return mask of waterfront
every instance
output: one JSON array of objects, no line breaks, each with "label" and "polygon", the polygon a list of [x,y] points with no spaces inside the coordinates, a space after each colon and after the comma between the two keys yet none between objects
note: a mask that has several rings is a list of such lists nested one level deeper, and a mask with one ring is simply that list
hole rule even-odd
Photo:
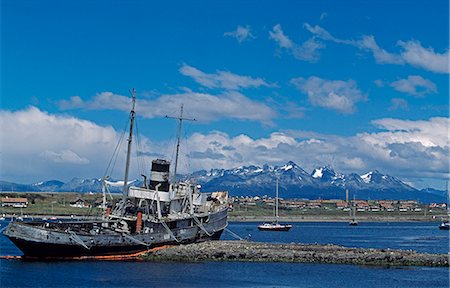
[{"label": "waterfront", "polygon": [[[348,265],[269,263],[216,262],[194,263],[116,262],[91,261],[87,262],[28,262],[1,259],[1,287],[175,287],[354,287],[449,287],[448,268],[409,267],[391,268]],[[251,235],[251,239],[256,241],[286,243],[295,242],[326,244],[330,243],[351,247],[409,249],[431,253],[448,253],[449,232],[437,229],[437,223],[363,223],[353,228],[344,223],[295,223],[293,229],[286,233],[274,233],[257,231],[256,223],[244,223],[234,222],[229,225],[230,230],[242,236]],[[19,251],[2,235],[0,241],[1,255],[21,255]],[[223,239],[233,239],[227,232]],[[2,222],[2,228],[7,223]]]}]

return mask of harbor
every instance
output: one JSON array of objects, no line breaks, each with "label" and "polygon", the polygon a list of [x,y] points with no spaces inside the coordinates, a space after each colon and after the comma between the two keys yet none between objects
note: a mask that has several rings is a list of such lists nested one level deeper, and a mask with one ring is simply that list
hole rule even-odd
[{"label": "harbor", "polygon": [[[2,280],[2,287],[31,287],[27,279],[35,279],[34,287],[53,287],[70,286],[65,283],[80,287],[156,287],[160,286],[173,287],[205,287],[209,282],[219,287],[291,287],[298,283],[311,287],[320,287],[324,283],[329,287],[345,287],[349,283],[358,287],[378,287],[381,280],[384,287],[408,287],[407,284],[414,283],[411,287],[448,287],[448,266],[397,266],[392,263],[387,265],[363,264],[322,264],[326,258],[319,259],[319,255],[330,257],[338,257],[317,251],[323,249],[336,249],[344,247],[362,259],[364,254],[355,254],[364,251],[376,258],[375,252],[388,256],[392,252],[395,257],[403,256],[403,261],[415,255],[417,259],[423,255],[446,255],[448,251],[448,231],[439,230],[436,222],[361,222],[355,227],[343,222],[297,222],[289,232],[266,232],[257,230],[258,222],[229,222],[228,229],[243,237],[249,237],[249,241],[237,241],[226,229],[221,237],[224,241],[205,242],[195,245],[165,248],[155,252],[153,256],[136,255],[136,259],[109,259],[65,261],[27,261],[17,260],[22,253],[5,237],[0,235],[1,255],[13,255],[15,259],[0,259]],[[294,251],[297,258],[302,254],[304,259],[317,261],[304,263],[292,262],[287,254],[285,262],[280,262],[281,251],[274,260],[268,257],[258,262],[250,258],[254,252],[268,251],[263,247],[288,247],[285,252],[289,253],[291,245],[304,249],[315,249],[317,252],[306,252]],[[195,254],[190,254],[192,258],[179,260],[168,259],[170,255],[188,255],[187,249],[196,253],[203,252],[208,258],[194,259]],[[265,253],[269,256],[276,250],[252,256],[260,257]],[[245,253],[245,259],[239,259],[244,255],[237,255],[233,260],[233,255]],[[226,254],[213,255],[220,250]],[[405,282],[399,282],[399,279],[409,279]],[[281,276],[273,277],[274,272]],[[399,250],[402,254],[396,254]]]}]

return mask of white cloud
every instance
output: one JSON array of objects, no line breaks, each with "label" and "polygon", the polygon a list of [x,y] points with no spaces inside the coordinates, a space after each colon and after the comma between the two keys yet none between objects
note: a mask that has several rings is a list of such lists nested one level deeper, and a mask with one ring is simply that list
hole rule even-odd
[{"label": "white cloud", "polygon": [[[163,95],[158,98],[153,100],[139,99],[136,104],[136,108],[138,115],[147,118],[161,117],[179,110],[182,103],[190,115],[195,115],[195,118],[200,121],[217,121],[223,119],[232,119],[254,121],[258,121],[268,125],[272,125],[272,119],[278,114],[273,109],[266,104],[249,99],[239,92],[233,91],[227,91],[219,95],[214,95],[206,93],[189,92],[167,95]],[[119,110],[128,112],[131,106],[129,97],[119,95],[109,92],[102,92],[93,97],[93,99],[85,102],[76,97],[72,97],[70,101],[64,100],[59,103],[61,109],[75,109],[80,108],[98,110]]]},{"label": "white cloud", "polygon": [[273,27],[273,31],[269,31],[269,35],[270,39],[274,40],[279,46],[279,47],[287,49],[291,49],[294,47],[294,43],[290,40],[288,36],[286,36],[282,30],[281,26],[282,25],[278,24]]},{"label": "white cloud", "polygon": [[406,64],[433,72],[438,73],[449,73],[449,49],[442,53],[435,52],[433,48],[426,48],[422,46],[420,42],[415,40],[407,41],[398,41],[397,45],[401,47],[401,51],[398,53],[391,53],[382,48],[377,44],[374,35],[363,35],[360,40],[354,40],[340,39],[333,36],[326,30],[319,26],[312,26],[306,23],[304,27],[316,37],[320,39],[353,46],[363,50],[370,51],[373,55],[377,63],[382,64],[393,64],[402,65]]},{"label": "white cloud", "polygon": [[431,81],[420,76],[412,75],[407,78],[392,82],[390,85],[392,87],[396,90],[400,92],[406,93],[413,96],[422,97],[428,94],[437,93],[437,88],[435,84]]},{"label": "white cloud", "polygon": [[371,36],[364,35],[361,40],[355,42],[355,46],[356,46],[361,49],[371,51],[377,63],[382,64],[404,64],[404,59],[399,55],[387,52],[387,51],[379,47],[375,40],[374,36],[370,35]]},{"label": "white cloud", "polygon": [[220,70],[210,74],[204,72],[194,67],[190,66],[186,64],[184,64],[179,70],[181,74],[190,77],[203,86],[210,88],[220,88],[232,90],[237,90],[245,88],[255,88],[263,86],[270,87],[275,87],[275,84],[270,84],[260,78],[253,78],[249,76],[243,76],[239,75],[229,72]]},{"label": "white cloud", "polygon": [[92,122],[62,115],[53,115],[42,111],[35,107],[31,107],[24,110],[16,111],[0,111],[1,130],[8,133],[1,133],[0,140],[1,146],[2,180],[13,179],[17,181],[29,182],[52,179],[69,180],[73,177],[101,177],[111,156],[120,135],[111,127],[102,127]]},{"label": "white cloud", "polygon": [[313,26],[309,25],[311,24],[305,23],[304,28],[310,32],[316,37],[320,39],[334,42],[338,43],[349,44],[355,45],[354,41],[350,40],[345,40],[337,38],[332,35],[326,30],[318,25]]},{"label": "white cloud", "polygon": [[58,152],[47,150],[39,154],[41,156],[56,163],[60,163],[79,164],[88,164],[89,160],[83,157],[81,157],[76,153],[70,150],[65,149]]},{"label": "white cloud", "polygon": [[443,53],[436,53],[433,48],[427,48],[423,47],[419,41],[406,41],[408,42],[399,41],[398,45],[402,47],[401,57],[409,64],[413,66],[434,72],[439,73],[449,73],[449,50]]},{"label": "white cloud", "polygon": [[409,108],[408,102],[404,99],[398,98],[394,98],[392,99],[391,100],[391,105],[388,109],[391,111],[400,110],[408,110]]},{"label": "white cloud", "polygon": [[[411,178],[416,177],[425,177],[439,178],[448,177],[449,169],[448,164],[450,144],[448,137],[450,118],[437,117],[426,120],[411,121],[398,119],[380,119],[372,122],[379,131],[348,136],[326,135],[312,132],[296,131],[273,132],[267,137],[255,139],[243,134],[233,137],[223,132],[213,131],[206,134],[195,133],[188,138],[186,145],[182,145],[179,171],[184,172],[213,168],[230,168],[242,165],[280,164],[292,159],[308,171],[319,165],[331,164],[338,171],[360,173],[375,169],[394,175]],[[27,109],[13,112],[4,110],[0,112],[0,122],[2,130],[9,132],[0,134],[1,153],[1,179],[22,182],[30,182],[51,179],[69,180],[73,177],[101,177],[111,156],[120,135],[111,127],[103,127],[89,121],[62,115],[53,115],[32,107]],[[174,145],[165,141],[154,143],[141,136],[141,155],[146,155],[144,161],[149,164],[154,155],[166,155],[168,146]],[[125,147],[121,147],[115,171],[111,176],[118,178],[122,177]],[[139,177],[140,172],[132,165],[131,177]],[[134,158],[131,163],[137,163]]]},{"label": "white cloud", "polygon": [[450,122],[450,118],[432,118],[428,120],[414,121],[395,119],[379,119],[372,123],[381,130],[370,133],[362,133],[352,136],[325,135],[312,132],[295,131],[275,132],[266,138],[254,139],[246,135],[231,137],[225,133],[216,131],[205,134],[196,133],[189,138],[187,147],[195,147],[190,153],[190,160],[182,159],[189,162],[192,170],[215,168],[230,168],[242,165],[280,164],[290,160],[296,162],[308,171],[312,171],[315,166],[329,164],[339,171],[361,173],[376,169],[395,175],[406,177],[448,177],[448,161],[450,144],[447,135]]},{"label": "white cloud", "polygon": [[224,36],[228,36],[231,37],[236,38],[239,43],[241,43],[245,41],[248,41],[255,38],[255,36],[251,33],[251,29],[248,25],[244,27],[239,25],[235,31],[227,32],[224,33]]},{"label": "white cloud", "polygon": [[317,62],[319,58],[319,53],[317,52],[325,46],[322,43],[317,41],[315,38],[311,38],[300,44],[293,42],[288,36],[284,34],[280,24],[274,26],[272,31],[269,31],[269,38],[273,40],[277,43],[279,47],[285,49],[291,53],[295,58],[299,60],[313,62]]},{"label": "white cloud", "polygon": [[291,81],[296,87],[300,91],[308,95],[309,101],[312,105],[335,110],[341,113],[350,114],[356,110],[356,103],[367,100],[367,96],[362,93],[358,88],[356,82],[352,80],[345,81],[339,80],[326,80],[313,76],[306,79],[301,77],[292,79]]}]

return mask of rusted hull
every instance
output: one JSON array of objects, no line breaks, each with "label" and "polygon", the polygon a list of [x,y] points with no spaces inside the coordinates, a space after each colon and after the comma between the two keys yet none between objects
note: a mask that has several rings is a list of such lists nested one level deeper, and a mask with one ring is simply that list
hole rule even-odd
[{"label": "rusted hull", "polygon": [[[121,255],[134,253],[165,245],[173,245],[198,242],[210,240],[218,240],[227,225],[227,211],[223,210],[208,216],[208,223],[204,223],[200,226],[195,224],[189,219],[182,219],[171,222],[173,228],[168,231],[167,226],[159,223],[144,223],[144,228],[147,232],[128,234],[116,232],[109,229],[101,230],[98,234],[80,233],[77,234],[69,231],[66,227],[71,227],[74,225],[62,223],[47,228],[44,221],[40,223],[12,222],[3,233],[24,253],[24,258],[60,258],[84,256]],[[86,225],[92,225],[96,228],[95,224],[86,222]],[[78,223],[78,226],[83,225],[83,223]]]},{"label": "rusted hull", "polygon": [[[178,245],[179,243],[175,241],[170,241],[163,243],[156,243],[150,246],[138,245],[117,245],[113,246],[109,245],[101,246],[101,245],[93,247],[88,250],[78,245],[73,245],[37,242],[24,240],[17,238],[9,237],[10,240],[22,251],[24,255],[21,259],[30,259],[28,260],[41,259],[68,260],[82,256],[97,256],[120,255],[128,255],[167,245]],[[210,240],[219,240],[223,230],[214,233],[212,236],[190,241],[184,241],[185,244]]]}]

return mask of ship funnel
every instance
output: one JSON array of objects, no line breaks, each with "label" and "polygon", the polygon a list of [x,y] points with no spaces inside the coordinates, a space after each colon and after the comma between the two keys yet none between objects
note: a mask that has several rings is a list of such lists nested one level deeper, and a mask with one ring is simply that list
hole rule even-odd
[{"label": "ship funnel", "polygon": [[157,159],[152,161],[151,175],[150,182],[150,189],[155,190],[157,185],[162,184],[158,187],[158,191],[163,191],[168,192],[169,190],[169,174],[170,162],[162,159]]}]

